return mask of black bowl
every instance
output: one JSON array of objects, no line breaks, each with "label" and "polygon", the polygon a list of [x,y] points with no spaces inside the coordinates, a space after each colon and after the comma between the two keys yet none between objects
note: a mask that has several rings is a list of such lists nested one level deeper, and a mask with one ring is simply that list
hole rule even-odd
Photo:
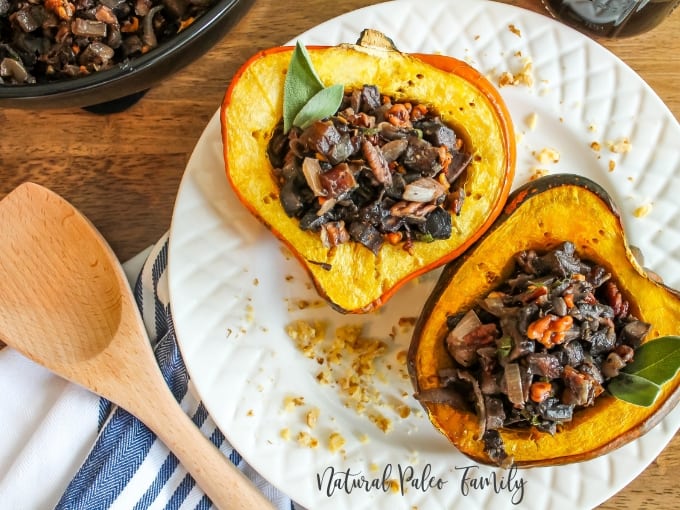
[{"label": "black bowl", "polygon": [[147,53],[106,70],[96,72],[86,76],[47,83],[18,85],[0,85],[0,107],[32,109],[86,107],[103,112],[119,110],[132,103],[155,84],[189,64],[204,54],[222,38],[251,4],[253,0],[218,0],[212,6],[183,31]]}]

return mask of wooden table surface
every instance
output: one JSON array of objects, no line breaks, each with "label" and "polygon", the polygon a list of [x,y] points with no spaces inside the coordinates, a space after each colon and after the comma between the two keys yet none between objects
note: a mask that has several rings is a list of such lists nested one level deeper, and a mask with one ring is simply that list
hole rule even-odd
[{"label": "wooden table surface", "polygon": [[[22,182],[29,180],[45,185],[68,199],[90,219],[108,240],[121,260],[126,260],[156,240],[169,228],[174,200],[186,163],[199,136],[220,103],[231,76],[247,57],[261,49],[282,44],[304,31],[330,18],[378,2],[369,0],[311,0],[288,4],[280,0],[256,0],[252,7],[219,44],[201,58],[146,94],[141,101],[122,113],[100,116],[78,109],[67,109],[38,112],[9,109],[0,110],[0,198]],[[680,115],[680,14],[676,12],[652,32],[635,38],[601,42],[635,70],[664,100],[678,120]],[[636,480],[600,507],[604,509],[670,509],[680,507],[680,487],[675,478],[680,470],[680,434]],[[543,12],[539,0],[510,0],[513,4]]]}]

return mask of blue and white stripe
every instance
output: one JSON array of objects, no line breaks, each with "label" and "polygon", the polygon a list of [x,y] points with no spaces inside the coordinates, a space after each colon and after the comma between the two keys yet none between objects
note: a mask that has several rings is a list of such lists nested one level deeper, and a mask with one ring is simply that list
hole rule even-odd
[{"label": "blue and white stripe", "polygon": [[[91,451],[67,487],[55,510],[93,510],[106,509],[143,510],[208,509],[213,505],[175,458],[150,430],[130,414],[101,398],[99,405],[99,434]],[[197,400],[189,389],[189,378],[177,344],[170,313],[166,276],[168,243],[166,236],[152,249],[134,286],[134,294],[148,330],[160,368],[171,390],[183,408],[205,435],[237,466],[247,474],[279,510],[296,508],[289,498],[269,484],[250,468],[228,442],[209,416],[203,404]]]}]

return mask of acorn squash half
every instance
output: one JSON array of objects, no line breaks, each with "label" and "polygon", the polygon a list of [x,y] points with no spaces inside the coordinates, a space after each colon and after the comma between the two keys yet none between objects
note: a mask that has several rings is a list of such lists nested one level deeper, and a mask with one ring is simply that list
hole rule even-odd
[{"label": "acorn squash half", "polygon": [[[408,369],[416,392],[439,386],[438,371],[454,364],[445,347],[444,339],[448,331],[446,321],[448,315],[467,310],[507,278],[513,269],[513,255],[520,250],[531,249],[545,251],[567,240],[573,242],[580,257],[604,266],[612,274],[635,317],[653,325],[645,341],[667,335],[677,335],[680,331],[680,297],[677,292],[649,277],[634,257],[627,243],[619,213],[612,199],[602,187],[583,177],[565,174],[544,177],[519,188],[510,196],[503,213],[465,255],[445,267],[417,322],[408,356]],[[575,411],[573,419],[554,435],[539,431],[534,428],[523,430],[500,429],[500,434],[507,454],[517,466],[555,465],[586,460],[608,452],[644,434],[662,419],[676,404],[680,395],[680,373],[662,387],[662,392],[651,407],[641,407],[617,399],[606,393],[597,398],[593,406]],[[431,422],[464,454],[482,463],[493,463],[485,452],[483,442],[478,440],[480,428],[475,413],[458,410],[448,405],[423,403]]]},{"label": "acorn squash half", "polygon": [[461,214],[452,216],[453,234],[449,239],[430,242],[416,242],[410,254],[402,246],[385,243],[377,254],[358,243],[350,241],[329,249],[324,247],[318,234],[300,229],[298,220],[287,216],[279,201],[279,190],[267,153],[267,146],[282,117],[284,81],[293,47],[277,47],[256,54],[238,71],[226,93],[221,110],[221,118],[226,174],[239,199],[270,231],[286,244],[310,274],[318,292],[337,310],[344,313],[364,313],[378,308],[405,282],[458,256],[491,225],[502,209],[510,189],[515,168],[515,142],[511,118],[497,90],[479,73],[464,62],[442,55],[408,55],[381,44],[362,44],[307,48],[316,71],[324,85],[343,84],[347,92],[367,84],[376,85],[383,95],[433,105],[447,124],[451,125],[462,138],[473,159],[468,168],[465,184],[466,199]]}]

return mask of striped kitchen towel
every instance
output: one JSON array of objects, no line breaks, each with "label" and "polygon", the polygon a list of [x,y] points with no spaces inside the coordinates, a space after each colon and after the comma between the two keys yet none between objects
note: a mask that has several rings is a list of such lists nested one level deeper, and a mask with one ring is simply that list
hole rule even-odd
[{"label": "striped kitchen towel", "polygon": [[[16,417],[22,428],[29,429],[31,434],[16,430],[17,437],[25,439],[3,445],[0,440],[0,473],[6,468],[7,474],[0,474],[0,492],[7,491],[0,499],[11,503],[13,508],[44,508],[56,506],[57,510],[135,509],[207,509],[213,505],[183,468],[173,454],[140,422],[124,410],[69,383],[60,381],[66,386],[48,397],[41,396],[50,409],[28,412],[36,415],[38,424],[34,425],[22,416]],[[142,269],[131,272],[129,265],[125,268],[133,284],[135,296],[154,346],[156,358],[167,383],[185,411],[208,438],[256,484],[278,510],[297,508],[288,497],[272,486],[250,467],[230,445],[194,393],[175,338],[170,310],[166,275],[168,243],[167,234],[145,254]],[[44,389],[53,388],[55,381],[15,353],[4,348],[0,353],[0,372],[19,376],[33,370],[32,380],[44,378]],[[44,453],[61,438],[68,444],[68,451],[83,449],[79,468],[74,472],[72,458],[70,479],[56,472],[61,467]],[[0,427],[12,438],[14,433],[10,428],[12,409],[17,416],[27,414],[10,396],[4,395],[0,401]],[[30,488],[37,492],[61,476],[65,481],[60,498],[52,502],[34,497]]]}]

